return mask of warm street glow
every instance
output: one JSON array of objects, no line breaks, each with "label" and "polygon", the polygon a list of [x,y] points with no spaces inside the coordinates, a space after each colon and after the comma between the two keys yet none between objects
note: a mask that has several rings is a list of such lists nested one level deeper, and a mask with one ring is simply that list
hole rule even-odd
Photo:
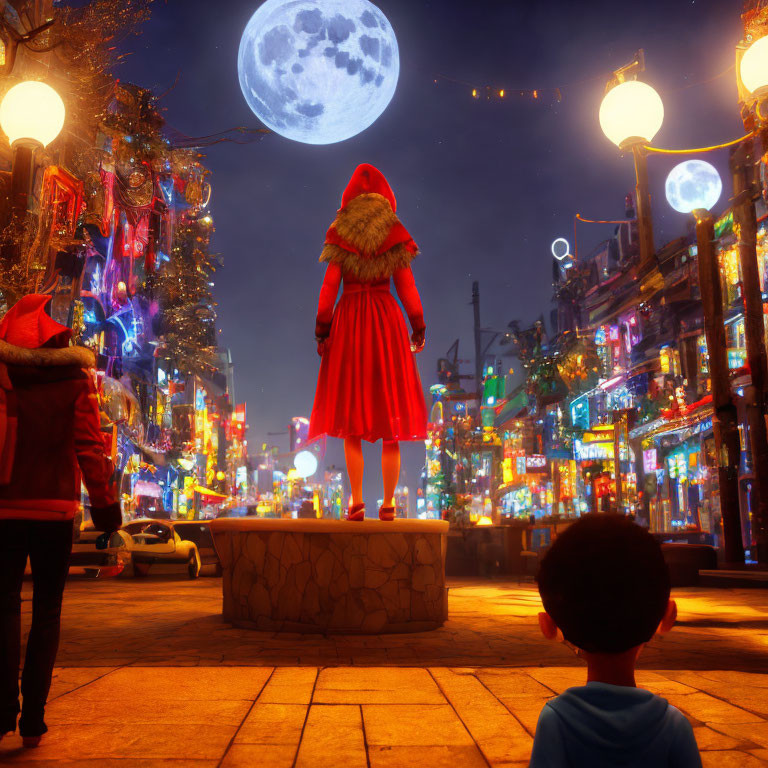
[{"label": "warm street glow", "polygon": [[605,95],[599,110],[599,119],[602,130],[611,141],[621,148],[636,143],[650,143],[662,125],[664,116],[663,104],[657,92],[648,84],[638,81],[627,81],[616,86]]},{"label": "warm street glow", "polygon": [[45,147],[58,136],[64,124],[65,116],[65,107],[61,98],[55,90],[43,82],[35,81],[26,81],[13,86],[4,96],[0,105],[0,125],[12,144],[20,140],[31,140]]}]

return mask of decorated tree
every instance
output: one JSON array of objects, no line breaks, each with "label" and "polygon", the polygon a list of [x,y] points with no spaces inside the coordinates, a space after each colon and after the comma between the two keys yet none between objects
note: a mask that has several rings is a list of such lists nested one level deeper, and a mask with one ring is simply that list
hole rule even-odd
[{"label": "decorated tree", "polygon": [[210,237],[212,232],[209,216],[198,219],[185,219],[176,230],[169,260],[157,274],[148,278],[147,285],[160,308],[155,329],[162,341],[160,355],[171,362],[182,373],[209,374],[218,368],[215,320],[215,304],[211,291],[215,269],[215,263],[209,252]]}]

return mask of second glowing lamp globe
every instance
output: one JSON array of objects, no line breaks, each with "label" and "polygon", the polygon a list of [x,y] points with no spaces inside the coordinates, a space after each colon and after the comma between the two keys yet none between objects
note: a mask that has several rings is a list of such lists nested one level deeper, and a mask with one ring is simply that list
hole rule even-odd
[{"label": "second glowing lamp globe", "polygon": [[309,451],[301,451],[294,457],[294,466],[299,477],[304,478],[308,478],[315,474],[318,468],[318,463],[317,459],[313,453]]},{"label": "second glowing lamp globe", "polygon": [[768,96],[768,36],[756,40],[745,52],[740,63],[740,74],[742,82],[747,89],[757,97],[763,97]]},{"label": "second glowing lamp globe", "polygon": [[663,104],[657,92],[649,85],[640,81],[625,81],[611,89],[604,97],[599,110],[599,119],[602,130],[609,139],[622,149],[638,144],[650,143],[662,125],[664,116]]},{"label": "second glowing lamp globe", "polygon": [[7,91],[0,104],[0,126],[7,136],[12,145],[18,142],[27,142],[45,147],[57,137],[63,127],[65,118],[65,107],[61,98],[55,90],[45,83],[37,81],[25,81],[15,85]]}]

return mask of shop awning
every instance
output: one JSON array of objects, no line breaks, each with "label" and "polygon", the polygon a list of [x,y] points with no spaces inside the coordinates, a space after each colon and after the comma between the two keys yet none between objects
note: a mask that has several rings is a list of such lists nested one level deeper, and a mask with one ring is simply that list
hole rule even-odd
[{"label": "shop awning", "polygon": [[195,493],[199,493],[201,496],[206,497],[218,499],[226,499],[229,497],[225,494],[222,494],[216,491],[204,487],[197,484],[194,488]]},{"label": "shop awning", "polygon": [[158,483],[142,480],[138,480],[135,485],[133,491],[135,496],[140,496],[156,498],[162,498],[163,492],[161,487]]}]

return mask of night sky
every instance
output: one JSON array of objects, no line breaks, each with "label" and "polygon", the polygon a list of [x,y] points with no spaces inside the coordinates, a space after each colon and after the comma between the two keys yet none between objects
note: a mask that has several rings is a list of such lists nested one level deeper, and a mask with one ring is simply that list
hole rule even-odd
[{"label": "night sky", "polygon": [[[572,241],[574,213],[596,219],[624,218],[624,195],[635,187],[632,162],[607,141],[596,118],[608,75],[645,48],[647,81],[659,91],[665,104],[665,123],[654,142],[657,146],[679,148],[719,143],[741,135],[733,67],[734,48],[742,33],[738,0],[685,0],[522,2],[379,0],[398,37],[401,76],[392,103],[373,126],[351,140],[327,146],[302,145],[273,134],[249,145],[220,144],[209,149],[206,162],[213,172],[212,210],[217,230],[213,248],[225,258],[216,283],[221,345],[231,347],[236,369],[236,399],[247,401],[251,449],[269,438],[287,449],[287,437],[267,438],[267,433],[284,431],[291,417],[310,413],[319,362],[313,340],[316,303],[324,269],[317,260],[345,184],[358,162],[371,162],[386,174],[398,199],[398,213],[423,252],[412,265],[425,307],[428,346],[418,360],[425,390],[435,379],[436,360],[460,337],[460,359],[472,357],[471,282],[479,279],[483,325],[500,328],[513,318],[527,323],[550,311],[552,239],[562,235]],[[163,94],[179,78],[162,102],[168,123],[189,136],[202,136],[237,126],[258,126],[239,89],[236,54],[242,31],[259,0],[158,0],[142,37],[127,42],[133,52],[116,75]],[[666,173],[679,159],[650,159],[656,246],[687,231],[686,217],[668,208],[662,191]],[[503,101],[472,100],[470,86],[434,79],[439,75],[507,90],[561,88],[561,103],[511,96]],[[422,444],[411,444],[404,454],[405,483],[415,487],[424,456]],[[581,224],[578,244],[582,255],[611,234],[611,227]],[[370,507],[379,493],[378,448],[371,453],[366,489]],[[725,192],[718,206],[728,205],[727,155],[721,152],[707,156],[723,173]],[[329,462],[341,462],[339,445],[330,445]]]}]

